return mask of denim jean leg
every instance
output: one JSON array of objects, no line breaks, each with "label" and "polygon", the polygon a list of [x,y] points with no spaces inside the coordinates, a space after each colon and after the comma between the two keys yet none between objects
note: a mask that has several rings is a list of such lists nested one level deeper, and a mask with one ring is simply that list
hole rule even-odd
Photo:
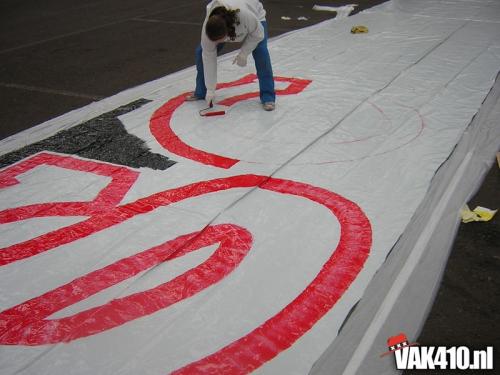
[{"label": "denim jean leg", "polygon": [[275,93],[273,73],[269,52],[267,47],[268,33],[267,22],[261,21],[264,28],[264,39],[260,42],[252,53],[255,63],[259,83],[260,95],[260,99],[262,103],[271,102],[275,102]]},{"label": "denim jean leg", "polygon": [[197,71],[196,80],[196,87],[194,93],[195,96],[199,98],[205,98],[206,94],[206,88],[204,78],[204,74],[202,56],[202,49],[201,45],[198,45],[195,52],[195,58]]},{"label": "denim jean leg", "polygon": [[[195,96],[199,98],[205,98],[207,89],[206,88],[204,77],[203,61],[202,56],[202,48],[199,44],[195,52],[195,58],[197,71],[196,80],[196,87],[194,93]],[[217,51],[218,53],[223,49],[224,43],[217,44]]]}]

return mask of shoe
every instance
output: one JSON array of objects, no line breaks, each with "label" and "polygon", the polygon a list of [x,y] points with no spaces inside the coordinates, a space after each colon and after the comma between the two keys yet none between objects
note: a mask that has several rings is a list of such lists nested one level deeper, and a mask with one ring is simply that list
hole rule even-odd
[{"label": "shoe", "polygon": [[193,101],[203,100],[203,98],[197,97],[194,93],[190,93],[192,94],[188,94],[185,98],[185,102],[186,101],[190,102]]},{"label": "shoe", "polygon": [[264,103],[263,104],[263,109],[266,111],[271,111],[275,110],[275,102],[266,102]]}]

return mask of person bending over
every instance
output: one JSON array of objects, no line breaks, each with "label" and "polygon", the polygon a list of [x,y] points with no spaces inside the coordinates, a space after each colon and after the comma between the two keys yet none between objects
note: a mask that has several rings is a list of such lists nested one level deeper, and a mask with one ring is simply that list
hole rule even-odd
[{"label": "person bending over", "polygon": [[275,110],[275,93],[272,67],[269,52],[267,46],[268,32],[266,18],[266,12],[259,0],[213,0],[207,6],[207,15],[203,24],[201,36],[201,43],[196,50],[196,63],[197,71],[195,92],[185,99],[189,101],[205,99],[209,105],[214,101],[217,78],[217,55],[223,47],[225,42],[243,42],[240,51],[232,63],[245,68],[247,64],[247,57],[251,52],[254,59],[259,83],[260,99],[264,109],[270,111]]}]

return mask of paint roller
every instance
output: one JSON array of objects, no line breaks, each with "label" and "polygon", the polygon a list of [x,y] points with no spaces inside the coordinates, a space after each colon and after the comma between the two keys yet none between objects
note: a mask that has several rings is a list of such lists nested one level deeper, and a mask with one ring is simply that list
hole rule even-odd
[{"label": "paint roller", "polygon": [[218,110],[214,109],[213,101],[210,101],[209,107],[206,108],[199,111],[200,116],[204,117],[215,116],[225,115],[226,113],[226,111],[222,110]]}]

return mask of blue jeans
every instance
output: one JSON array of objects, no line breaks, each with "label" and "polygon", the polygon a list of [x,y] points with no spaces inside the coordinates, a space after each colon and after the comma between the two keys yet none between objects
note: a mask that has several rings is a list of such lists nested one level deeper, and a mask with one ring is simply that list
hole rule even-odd
[{"label": "blue jeans", "polygon": [[[271,102],[275,102],[275,94],[273,74],[269,52],[267,47],[268,33],[267,21],[261,21],[264,28],[264,38],[257,46],[252,53],[255,63],[259,83],[260,95],[260,99],[262,103]],[[200,98],[205,98],[207,89],[205,85],[201,45],[199,45],[196,50],[196,63],[197,71],[195,95]],[[217,52],[219,53],[225,44],[223,43],[217,45]]]}]

